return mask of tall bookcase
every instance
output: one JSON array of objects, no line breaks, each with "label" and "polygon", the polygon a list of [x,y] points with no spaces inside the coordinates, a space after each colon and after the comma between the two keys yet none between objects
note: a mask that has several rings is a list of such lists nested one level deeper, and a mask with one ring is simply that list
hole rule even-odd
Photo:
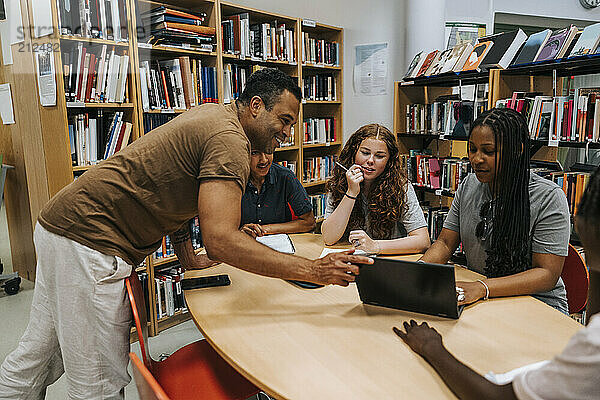
[{"label": "tall bookcase", "polygon": [[[2,151],[5,155],[5,162],[15,166],[15,172],[8,176],[6,186],[6,205],[14,268],[27,278],[33,280],[35,276],[35,255],[32,239],[37,216],[44,204],[57,192],[87,170],[89,165],[72,165],[68,121],[74,114],[123,113],[123,120],[132,124],[130,142],[144,135],[147,126],[146,121],[157,116],[173,117],[186,110],[168,109],[144,109],[140,68],[146,61],[152,63],[184,57],[199,61],[201,65],[214,68],[217,95],[215,100],[222,104],[235,100],[224,98],[225,86],[224,72],[228,64],[235,64],[251,70],[258,67],[276,67],[293,77],[303,88],[303,78],[321,74],[329,76],[335,83],[335,98],[303,101],[297,123],[294,127],[293,144],[276,150],[275,161],[294,163],[297,176],[312,196],[323,192],[325,179],[304,181],[304,162],[312,157],[323,157],[339,154],[342,142],[343,64],[343,29],[297,18],[259,10],[217,0],[123,0],[126,19],[122,24],[128,40],[119,41],[61,34],[59,25],[62,0],[51,0],[54,35],[37,38],[29,36],[29,30],[25,29],[25,49],[49,43],[54,50],[54,65],[56,73],[57,101],[55,106],[42,107],[36,94],[34,53],[17,51],[17,45],[13,45],[14,65],[0,67],[0,77],[12,86],[16,125],[2,126]],[[115,48],[117,54],[128,56],[127,75],[124,102],[81,101],[67,98],[63,55],[82,46],[98,56],[105,45],[108,52]],[[143,12],[162,5],[181,11],[201,12],[206,14],[204,26],[215,28],[216,44],[213,51],[201,51],[183,47],[150,45],[146,43],[148,28],[139,18]],[[289,60],[248,58],[224,50],[221,22],[240,14],[247,14],[251,23],[276,23],[293,32],[293,56]],[[323,143],[305,143],[304,120],[308,118],[335,118],[335,138]],[[303,57],[303,41],[305,37],[323,42],[338,42],[337,63],[314,62]],[[150,335],[156,335],[161,331],[188,318],[187,313],[179,313],[159,321],[156,317],[156,293],[154,284],[149,284],[150,306]],[[154,269],[176,261],[176,257],[166,257],[159,260],[150,255],[138,270],[146,270],[150,283],[154,283]],[[24,27],[33,26],[32,5],[35,0],[20,0]]]},{"label": "tall bookcase", "polygon": [[[406,154],[411,149],[420,149],[429,148],[433,154],[442,157],[454,156],[459,157],[466,156],[466,137],[442,136],[438,133],[429,131],[408,134],[407,123],[407,105],[418,104],[432,104],[439,96],[452,94],[452,87],[460,87],[464,85],[488,85],[488,109],[495,106],[498,100],[510,98],[514,92],[535,92],[545,96],[564,96],[570,94],[565,92],[565,80],[597,73],[600,69],[600,57],[596,55],[552,62],[534,64],[505,69],[492,69],[486,72],[453,73],[430,77],[395,82],[394,115],[394,130],[399,140],[401,151]],[[549,140],[531,140],[531,154],[533,159],[553,162],[557,160],[558,148],[600,149],[600,141],[559,141],[550,145]],[[443,207],[449,207],[454,193],[446,190],[416,187],[417,192],[421,192],[421,199]],[[600,79],[596,78],[591,85],[599,87]],[[575,170],[576,173],[586,172],[585,164],[582,170]]]}]

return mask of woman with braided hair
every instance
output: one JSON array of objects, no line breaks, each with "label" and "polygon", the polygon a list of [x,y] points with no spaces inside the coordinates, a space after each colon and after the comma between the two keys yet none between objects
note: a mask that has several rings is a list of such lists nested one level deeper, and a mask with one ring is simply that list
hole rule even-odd
[{"label": "woman with braided hair", "polygon": [[522,295],[530,294],[564,313],[568,310],[564,285],[560,277],[564,261],[567,255],[570,232],[570,216],[565,194],[557,185],[529,171],[530,150],[528,126],[523,116],[512,109],[492,109],[475,120],[470,131],[468,142],[468,154],[474,173],[468,175],[459,187],[439,237],[421,259],[427,262],[446,263],[461,240],[469,268],[485,275],[487,279],[470,282],[458,282],[457,286],[463,288],[465,297],[460,303],[467,304],[490,297]]},{"label": "woman with braided hair", "polygon": [[325,219],[322,225],[322,234],[326,244],[332,244],[341,239],[349,240],[358,249],[373,254],[394,254],[424,252],[430,244],[426,222],[415,193],[402,168],[396,138],[387,128],[378,124],[369,124],[360,128],[349,138],[342,151],[332,177],[327,184],[328,195]]}]

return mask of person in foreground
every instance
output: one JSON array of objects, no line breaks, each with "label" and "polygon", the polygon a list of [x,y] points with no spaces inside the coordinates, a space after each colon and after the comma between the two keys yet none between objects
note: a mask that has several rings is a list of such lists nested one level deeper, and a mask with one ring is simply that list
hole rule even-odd
[{"label": "person in foreground", "polygon": [[467,267],[488,277],[474,282],[457,282],[457,286],[463,288],[465,297],[459,304],[467,304],[491,297],[523,295],[531,295],[564,313],[568,312],[564,285],[560,277],[567,252],[570,233],[570,214],[565,194],[560,187],[530,171],[529,136],[527,123],[522,115],[511,109],[492,109],[478,117],[472,125],[468,140],[468,156],[474,173],[469,174],[459,186],[439,237],[422,257],[421,261],[445,264],[461,241],[467,261]]},{"label": "person in foreground", "polygon": [[340,155],[339,162],[347,171],[336,165],[332,178],[327,183],[328,195],[324,221],[321,228],[324,242],[330,245],[343,238],[354,244],[356,248],[372,254],[398,254],[424,252],[430,245],[427,224],[413,188],[402,169],[396,138],[387,128],[378,124],[369,124],[360,128],[349,138]]},{"label": "person in foreground", "polygon": [[563,352],[538,369],[529,370],[516,376],[512,382],[504,385],[496,385],[474,371],[459,361],[445,348],[441,337],[435,329],[429,327],[427,323],[418,324],[413,320],[404,323],[404,331],[394,326],[393,331],[403,339],[410,348],[424,358],[436,371],[452,391],[461,399],[473,399],[568,400],[598,399],[600,383],[600,307],[600,167],[591,178],[580,203],[575,223],[577,232],[585,249],[586,259],[590,274],[590,284],[587,311],[589,316],[594,314],[587,325],[572,337]]},{"label": "person in foreground", "polygon": [[282,233],[298,233],[311,231],[315,226],[315,219],[310,201],[307,192],[290,169],[273,163],[273,153],[267,153],[252,149],[250,164],[250,177],[241,201],[241,230],[253,237]]},{"label": "person in foreground", "polygon": [[[194,108],[143,136],[112,157],[91,168],[52,198],[40,213],[34,235],[37,258],[36,279],[29,324],[16,349],[6,357],[0,368],[0,399],[42,398],[47,387],[66,372],[69,399],[120,399],[131,377],[127,374],[131,312],[123,282],[139,264],[160,245],[163,236],[175,233],[174,248],[184,268],[203,268],[210,264],[208,257],[265,276],[347,286],[359,271],[357,263],[373,263],[369,258],[356,256],[349,251],[314,260],[279,253],[259,243],[239,230],[242,194],[249,176],[250,148],[269,153],[290,134],[291,127],[297,120],[301,95],[300,89],[292,79],[277,69],[263,69],[250,76],[238,101],[228,105],[206,104]],[[189,239],[188,220],[198,214],[207,255],[195,256]]]}]

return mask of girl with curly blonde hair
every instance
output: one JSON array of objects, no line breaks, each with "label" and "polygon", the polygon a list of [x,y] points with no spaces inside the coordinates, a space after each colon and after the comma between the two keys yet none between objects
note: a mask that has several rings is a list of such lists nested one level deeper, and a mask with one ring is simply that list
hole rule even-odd
[{"label": "girl with curly blonde hair", "polygon": [[326,244],[332,244],[342,239],[350,241],[358,249],[373,254],[395,254],[423,252],[429,247],[430,243],[426,222],[415,193],[402,168],[396,138],[387,128],[378,124],[369,124],[358,129],[348,140],[341,153],[338,161],[344,168],[336,166],[332,177],[327,184],[328,195],[325,219],[322,225],[322,234]]}]

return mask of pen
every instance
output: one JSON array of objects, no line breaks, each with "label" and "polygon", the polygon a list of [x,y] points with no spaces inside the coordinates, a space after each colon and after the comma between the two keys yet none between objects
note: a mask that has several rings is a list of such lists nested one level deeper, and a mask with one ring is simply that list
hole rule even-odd
[{"label": "pen", "polygon": [[343,170],[347,172],[348,170],[347,168],[337,161],[335,161],[335,164],[342,168]]}]

